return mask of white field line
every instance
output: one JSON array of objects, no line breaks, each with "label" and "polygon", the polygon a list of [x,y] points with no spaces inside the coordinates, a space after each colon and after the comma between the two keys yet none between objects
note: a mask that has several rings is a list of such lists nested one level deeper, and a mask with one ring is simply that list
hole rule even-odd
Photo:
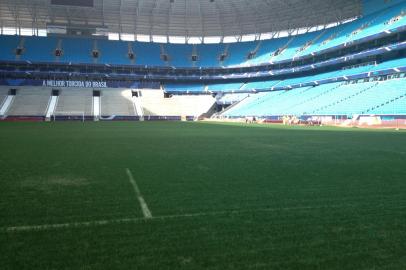
[{"label": "white field line", "polygon": [[132,185],[137,198],[140,204],[141,208],[142,211],[145,218],[152,218],[152,214],[148,207],[148,206],[144,199],[136,182],[130,170],[127,167],[126,172],[129,178],[129,180]]},{"label": "white field line", "polygon": [[[267,208],[247,210],[231,210],[207,212],[188,213],[180,214],[158,216],[150,217],[128,218],[104,220],[82,222],[78,222],[54,224],[32,225],[20,226],[0,227],[0,232],[13,232],[36,231],[42,231],[56,229],[64,229],[88,227],[92,227],[108,225],[115,224],[124,224],[141,222],[145,222],[151,220],[164,221],[170,219],[191,218],[196,217],[209,216],[236,215],[250,213],[257,213],[285,211],[310,210],[318,210],[323,209],[328,210],[341,208],[347,205],[340,205],[308,207],[296,207],[274,208]],[[402,207],[403,210],[406,207]]]}]

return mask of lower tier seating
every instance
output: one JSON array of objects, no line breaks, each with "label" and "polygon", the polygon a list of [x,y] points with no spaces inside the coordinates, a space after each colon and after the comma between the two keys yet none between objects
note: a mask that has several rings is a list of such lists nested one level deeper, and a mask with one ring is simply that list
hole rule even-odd
[{"label": "lower tier seating", "polygon": [[173,95],[172,97],[166,98],[164,96],[164,92],[160,90],[142,90],[142,96],[140,99],[143,109],[144,116],[199,116],[209,111],[211,107],[215,104],[216,100],[210,95]]},{"label": "lower tier seating", "polygon": [[309,115],[345,115],[349,116],[359,114],[404,114],[406,110],[406,78],[392,79],[384,81],[375,81],[349,84],[345,83],[336,83],[326,84],[314,87],[308,87],[298,88],[287,91],[279,91],[257,94],[252,94],[240,104],[235,105],[229,110],[226,111],[221,115],[230,117],[249,116],[254,116]]},{"label": "lower tier seating", "polygon": [[51,89],[47,88],[32,87],[28,88],[18,89],[14,98],[13,102],[8,110],[7,115],[14,116],[19,116],[44,115],[51,95]]},{"label": "lower tier seating", "polygon": [[66,115],[82,113],[87,116],[92,116],[93,112],[92,103],[93,93],[91,89],[71,88],[61,90],[55,112],[56,115]]},{"label": "lower tier seating", "polygon": [[101,115],[108,116],[114,115],[123,116],[136,116],[136,113],[132,99],[132,91],[129,89],[107,89],[102,91],[101,98]]}]

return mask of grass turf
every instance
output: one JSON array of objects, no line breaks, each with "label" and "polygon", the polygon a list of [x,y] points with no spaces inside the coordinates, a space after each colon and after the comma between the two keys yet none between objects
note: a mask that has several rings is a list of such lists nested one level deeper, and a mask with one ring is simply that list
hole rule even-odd
[{"label": "grass turf", "polygon": [[[168,122],[120,123],[4,123],[0,124],[0,269],[406,269],[406,132],[308,127],[259,126],[255,125]],[[122,219],[123,218],[141,218],[131,222],[41,230],[12,232],[4,230],[11,226],[20,226]],[[126,167],[131,170],[154,217],[162,217],[143,221],[140,206],[125,171]]]}]

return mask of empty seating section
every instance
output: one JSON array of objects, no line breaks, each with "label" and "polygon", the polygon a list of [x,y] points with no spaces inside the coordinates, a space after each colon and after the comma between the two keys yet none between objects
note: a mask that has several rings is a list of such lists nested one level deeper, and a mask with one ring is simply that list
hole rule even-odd
[{"label": "empty seating section", "polygon": [[98,62],[99,61],[102,63],[114,63],[118,64],[125,65],[131,64],[131,60],[128,56],[129,48],[129,44],[124,42],[100,40],[96,43],[97,49],[100,53]]},{"label": "empty seating section", "polygon": [[165,63],[161,60],[160,55],[160,48],[159,44],[153,43],[149,43],[147,44],[139,42],[131,43],[133,51],[135,54],[135,64],[140,65],[159,66],[161,66]]},{"label": "empty seating section", "polygon": [[406,66],[406,58],[399,58],[401,59],[397,59],[389,61],[388,61],[381,63],[375,67],[373,67],[371,71],[375,71],[380,70],[391,68],[402,67]]},{"label": "empty seating section", "polygon": [[317,51],[320,50],[319,47],[322,46],[323,42],[325,42],[330,38],[337,34],[337,30],[335,27],[333,28],[326,29],[320,33],[319,34],[314,40],[314,42],[310,44],[306,47],[301,50],[297,53],[296,57],[312,54],[312,53]]},{"label": "empty seating section", "polygon": [[51,95],[51,91],[49,88],[27,87],[25,88],[18,89],[10,108],[6,113],[7,115],[14,116],[40,116],[44,115]]},{"label": "empty seating section", "polygon": [[[405,24],[405,20],[400,20],[395,24],[384,24],[400,14],[400,10],[406,9],[406,2],[396,6],[362,18],[350,23],[334,28],[335,32],[331,35],[325,39],[321,41],[318,45],[312,46],[312,51],[307,51],[308,53],[329,48],[354,40],[359,39],[387,30],[393,29],[397,27]],[[328,39],[332,37],[334,37],[329,42]]]},{"label": "empty seating section", "polygon": [[136,114],[133,103],[132,98],[132,93],[131,89],[104,89],[101,94],[101,116],[110,116],[114,115],[119,116],[135,116]]},{"label": "empty seating section", "polygon": [[222,84],[209,84],[208,86],[208,90],[211,91],[233,91],[240,90],[243,85],[243,83],[224,83]]},{"label": "empty seating section", "polygon": [[385,30],[392,29],[402,26],[404,26],[406,23],[406,7],[403,7],[402,10],[403,11],[399,13],[399,15],[393,18],[389,21],[385,27]]},{"label": "empty seating section", "polygon": [[363,67],[328,72],[310,76],[300,77],[283,80],[275,80],[241,83],[224,83],[204,85],[202,84],[197,84],[165,83],[164,88],[166,92],[201,92],[206,91],[219,92],[246,91],[248,92],[257,91],[271,90],[276,87],[297,87],[303,84],[317,82],[329,79],[343,78],[344,77],[368,72],[372,72],[387,69],[398,67],[406,67],[406,58],[400,59],[389,61],[376,65],[363,66]]},{"label": "empty seating section", "polygon": [[[15,49],[21,44],[25,49],[20,57],[21,60],[48,62],[58,61],[77,63],[134,64],[140,65],[157,66],[169,65],[179,67],[210,67],[248,65],[254,65],[291,59],[300,56],[308,55],[314,52],[326,49],[379,33],[406,25],[406,1],[402,3],[358,19],[354,21],[328,29],[289,37],[278,38],[276,37],[270,40],[224,44],[200,44],[196,45],[145,43],[141,42],[111,41],[100,39],[77,38],[33,37],[0,36],[2,47],[0,54],[0,60],[16,60]],[[64,53],[58,60],[53,53],[59,44]],[[166,64],[161,58],[161,52],[169,55],[169,60]],[[99,50],[99,57],[95,58],[91,55],[94,49]],[[131,60],[128,56],[129,50],[135,54],[135,59]],[[192,53],[197,55],[196,61],[191,61]],[[254,53],[252,59],[246,59],[250,52]],[[219,61],[222,54],[226,55],[223,61]],[[277,50],[281,50],[278,55],[272,56]]]},{"label": "empty seating section", "polygon": [[250,95],[247,93],[241,93],[237,94],[226,94],[217,99],[217,103],[220,104],[232,104],[238,102],[239,102],[244,99],[248,97]]},{"label": "empty seating section", "polygon": [[367,112],[368,114],[387,115],[406,115],[406,93],[402,96],[396,97],[395,99],[386,101],[387,102],[380,103],[374,108]]},{"label": "empty seating section", "polygon": [[55,38],[51,37],[46,38],[42,37],[43,38],[29,37],[24,37],[21,42],[22,42],[25,49],[23,54],[21,55],[20,60],[25,60],[33,62],[51,62],[55,60],[54,52],[57,46],[57,42]]},{"label": "empty seating section", "polygon": [[182,84],[172,83],[168,83],[164,85],[164,87],[165,91],[170,92],[182,91],[187,92],[187,91],[194,92],[201,92],[205,90],[205,86],[202,84],[186,84],[188,83]]},{"label": "empty seating section", "polygon": [[93,116],[92,99],[93,97],[92,90],[89,89],[73,88],[71,89],[65,89],[61,90],[55,112],[55,115],[72,115],[83,114],[87,116]]},{"label": "empty seating section", "polygon": [[301,48],[302,47],[306,45],[306,43],[311,42],[319,35],[320,35],[320,32],[312,32],[305,35],[299,35],[295,36],[291,39],[287,45],[287,48],[283,50],[280,54],[271,58],[271,61],[275,62],[294,58],[298,53]]},{"label": "empty seating section", "polygon": [[6,97],[7,97],[9,91],[9,87],[1,87],[0,85],[0,108],[1,108],[4,102]]},{"label": "empty seating section", "polygon": [[342,108],[347,106],[347,104],[351,104],[358,96],[362,97],[365,92],[375,87],[377,83],[375,82],[366,82],[368,83],[342,85],[331,92],[335,94],[328,99],[322,99],[323,103],[319,103],[316,107],[307,109],[307,114],[326,115],[352,115],[356,113],[361,109],[358,107],[351,108],[348,112],[343,111]]},{"label": "empty seating section", "polygon": [[224,113],[225,116],[234,117],[253,115],[257,116],[306,115],[347,115],[349,116],[357,114],[401,114],[406,112],[406,104],[405,100],[406,92],[406,78],[375,82],[369,82],[349,84],[339,83],[333,83],[307,88],[298,88],[288,91],[276,91],[267,93],[253,94],[242,103],[237,105]]},{"label": "empty seating section", "polygon": [[343,83],[332,83],[318,86],[312,88],[308,91],[302,96],[300,96],[300,99],[292,101],[286,109],[290,114],[295,115],[303,115],[310,114],[313,109],[321,107],[321,104],[325,104],[329,102],[334,99],[336,94],[335,90],[340,87]]},{"label": "empty seating section", "polygon": [[406,94],[405,79],[399,80],[391,80],[377,83],[375,82],[364,83],[360,85],[358,84],[351,84],[343,86],[351,91],[351,96],[346,100],[341,101],[343,102],[336,101],[336,103],[330,106],[317,111],[318,114],[336,114],[343,115],[364,114],[368,112],[371,108],[380,104],[383,102],[389,101]]},{"label": "empty seating section", "polygon": [[225,65],[221,63],[220,59],[220,55],[224,53],[226,49],[226,48],[225,44],[200,44],[195,46],[199,57],[199,60],[197,66],[206,68],[209,67],[215,67]]},{"label": "empty seating section", "polygon": [[140,99],[143,109],[144,116],[199,116],[209,111],[215,102],[215,98],[210,95],[175,95],[170,98],[164,98],[164,92],[160,90],[142,90],[142,95]]},{"label": "empty seating section", "polygon": [[249,53],[254,51],[258,45],[258,42],[240,42],[238,43],[234,43],[228,44],[228,56],[224,62],[223,61],[223,66],[238,66],[248,61],[247,57]]},{"label": "empty seating section", "polygon": [[[273,97],[269,99],[265,102],[263,102],[258,105],[259,107],[259,116],[274,115],[278,110],[278,108],[283,108],[288,107],[290,103],[307,94],[305,92],[309,91],[309,87],[304,87],[306,88],[299,88],[295,89],[292,91],[286,91],[280,92]],[[255,108],[252,108],[250,115],[255,115]]]},{"label": "empty seating section", "polygon": [[[161,45],[165,48],[164,52],[169,56],[169,64],[170,66],[183,67],[188,67],[193,66],[192,57],[192,46],[188,45],[180,44],[176,45],[170,44],[163,44],[165,45]],[[195,65],[198,65],[198,62],[195,62]]]},{"label": "empty seating section", "polygon": [[260,108],[257,112],[256,108],[265,103],[269,100],[281,94],[282,94],[282,92],[276,91],[272,92],[267,92],[255,94],[251,94],[248,98],[244,99],[241,103],[239,103],[234,107],[229,110],[228,110],[222,115],[229,116],[247,116],[256,115],[260,115],[256,113],[260,111]]},{"label": "empty seating section", "polygon": [[243,65],[258,65],[264,63],[269,63],[271,59],[271,55],[280,48],[287,44],[287,42],[291,39],[289,38],[279,38],[268,41],[262,41],[260,46],[254,58],[243,63]]},{"label": "empty seating section", "polygon": [[354,34],[357,30],[362,31],[361,28],[365,25],[371,20],[372,20],[374,15],[373,15],[362,18],[360,18],[350,23],[345,24],[336,28],[335,27],[335,32],[324,40],[320,40],[319,44],[321,45],[316,49],[318,50],[322,50],[330,48],[345,43],[349,41],[354,40],[355,35]]},{"label": "empty seating section", "polygon": [[253,82],[245,83],[241,89],[242,90],[256,90],[269,89],[273,87],[278,85],[281,81],[277,80],[271,80],[271,81]]},{"label": "empty seating section", "polygon": [[356,68],[334,71],[323,73],[317,74],[317,75],[301,77],[289,79],[279,82],[275,86],[279,87],[283,87],[296,86],[302,84],[326,80],[326,79],[343,78],[344,76],[348,76],[371,72],[373,75],[373,72],[383,70],[399,67],[403,67],[406,66],[406,58],[403,58],[384,62],[376,65],[372,65],[364,66]]},{"label": "empty seating section", "polygon": [[[63,54],[61,58],[60,57],[61,62],[82,63],[93,63],[94,61],[91,55],[93,48],[92,40],[83,38],[79,40],[71,38],[63,38],[62,41],[62,46]],[[101,55],[105,52],[100,52]]]},{"label": "empty seating section", "polygon": [[21,37],[17,36],[6,36],[0,35],[0,42],[1,46],[0,53],[0,60],[4,60],[11,61],[16,60],[16,53],[15,55],[16,48],[21,44],[19,44]]},{"label": "empty seating section", "polygon": [[[359,32],[355,37],[356,39],[360,39],[383,31],[386,30],[392,29],[398,25],[391,24],[387,24],[390,20],[402,14],[402,10],[406,10],[406,5],[404,2],[399,8],[395,9],[390,9],[385,11],[381,13],[377,13],[380,15],[374,17],[369,23],[369,26],[364,30]],[[399,25],[403,22],[402,21],[398,21]]]}]

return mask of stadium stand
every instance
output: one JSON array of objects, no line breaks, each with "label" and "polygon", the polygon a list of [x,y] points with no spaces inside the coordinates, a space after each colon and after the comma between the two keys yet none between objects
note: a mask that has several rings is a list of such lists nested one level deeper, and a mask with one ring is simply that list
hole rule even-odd
[{"label": "stadium stand", "polygon": [[[256,37],[244,42],[241,35],[239,42],[206,44],[203,38],[201,44],[178,44],[174,42],[159,43],[122,40],[108,40],[106,35],[51,35],[47,37],[0,35],[0,71],[2,84],[22,86],[15,97],[7,98],[11,106],[7,110],[10,116],[26,115],[43,116],[82,113],[87,116],[96,118],[113,115],[124,116],[173,116],[185,115],[198,116],[208,111],[216,103],[222,111],[221,115],[231,117],[248,115],[269,116],[290,114],[299,115],[313,114],[320,115],[338,114],[345,115],[383,111],[390,107],[387,102],[401,105],[403,93],[396,91],[393,80],[385,80],[392,75],[406,72],[405,43],[406,15],[406,1],[392,1],[377,9],[368,4],[369,10],[357,18],[339,22],[332,28],[298,29],[283,34],[275,32],[270,39],[262,40]],[[54,87],[53,80],[62,82],[59,96],[52,99],[47,87]],[[70,77],[87,84],[86,86],[68,86]],[[369,79],[381,76],[386,82],[377,82]],[[91,95],[93,90],[102,92],[100,97]],[[145,94],[134,98],[132,90]],[[5,94],[0,94],[1,103],[5,100]],[[381,91],[382,86],[391,89],[385,92]],[[23,85],[32,85],[36,86],[31,89]],[[363,83],[352,83],[362,79]],[[217,95],[217,102],[211,95]]]},{"label": "stadium stand", "polygon": [[380,103],[382,100],[378,101],[377,105],[376,105],[365,112],[369,113],[367,114],[378,115],[406,115],[406,96],[405,94],[397,97],[393,99]]},{"label": "stadium stand", "polygon": [[7,87],[0,87],[0,108],[1,108],[3,103],[5,99],[8,94],[9,88]]},{"label": "stadium stand", "polygon": [[320,32],[314,32],[303,35],[299,35],[299,36],[292,37],[284,47],[278,48],[281,50],[276,56],[275,53],[277,51],[273,52],[274,56],[272,57],[270,61],[275,62],[294,58],[297,53],[299,52],[300,48],[313,41],[316,37],[320,35]]},{"label": "stadium stand", "polygon": [[230,105],[235,103],[240,102],[246,98],[250,96],[249,95],[248,93],[244,93],[236,94],[231,93],[229,94],[225,94],[220,96],[216,96],[217,101],[217,104],[222,105]]},{"label": "stadium stand", "polygon": [[225,91],[223,92],[231,91],[240,90],[242,86],[243,88],[243,83],[225,83],[221,84],[209,84],[208,86],[208,90],[211,91]]},{"label": "stadium stand", "polygon": [[12,116],[41,116],[45,115],[49,99],[51,95],[51,90],[48,88],[26,87],[17,90],[17,92],[13,102],[7,112],[7,115]]},{"label": "stadium stand", "polygon": [[71,88],[69,89],[65,89],[61,90],[56,108],[54,114],[57,115],[68,115],[66,116],[73,115],[83,114],[86,116],[93,116],[92,98],[93,98],[91,89],[75,88]]},{"label": "stadium stand", "polygon": [[398,114],[404,113],[405,108],[401,106],[405,104],[406,87],[405,89],[406,78],[399,79],[390,79],[385,81],[355,82],[350,84],[344,83],[334,83],[322,85],[314,87],[306,87],[285,91],[276,91],[263,94],[253,94],[246,100],[242,103],[235,106],[231,109],[223,112],[223,116],[232,117],[239,117],[248,115],[263,116],[261,117],[271,116],[294,115],[298,116],[307,115],[343,115],[350,116],[360,114]]},{"label": "stadium stand", "polygon": [[221,66],[223,65],[225,61],[220,61],[220,57],[226,50],[226,46],[223,44],[199,44],[195,46],[199,56],[199,60],[197,66],[205,68],[212,67]]},{"label": "stadium stand", "polygon": [[215,103],[215,99],[210,95],[177,95],[169,96],[165,97],[165,93],[160,90],[146,90],[144,89],[140,98],[144,113],[144,117],[153,116],[192,116],[197,117],[208,112],[212,108]]},{"label": "stadium stand", "polygon": [[103,89],[101,96],[101,116],[110,116],[114,115],[121,116],[135,116],[137,115],[132,98],[132,89]]},{"label": "stadium stand", "polygon": [[205,86],[201,84],[192,84],[182,83],[184,84],[178,83],[165,83],[164,86],[165,91],[170,92],[182,91],[185,92],[201,92],[205,91]]},{"label": "stadium stand", "polygon": [[[0,60],[13,60],[17,59],[29,61],[50,62],[121,64],[132,64],[154,66],[163,66],[168,65],[178,67],[211,67],[255,65],[272,62],[281,62],[340,46],[384,32],[388,32],[406,25],[405,13],[406,3],[403,2],[399,4],[336,27],[286,38],[279,38],[268,40],[227,44],[194,45],[168,44],[116,41],[111,41],[100,39],[62,37],[58,38],[52,37],[30,37],[0,36],[0,41],[4,49],[0,53]],[[59,44],[64,54],[60,57],[55,57],[55,51]],[[128,56],[130,48],[136,54],[133,62]],[[22,53],[18,58],[15,53],[18,46],[23,48]],[[160,55],[164,52],[168,57],[168,61],[163,61]],[[100,53],[96,58],[92,56],[92,50],[96,50]],[[218,60],[224,52],[228,56],[222,61]],[[197,57],[196,62],[191,59],[194,52]],[[252,59],[246,57],[251,53]]]}]

